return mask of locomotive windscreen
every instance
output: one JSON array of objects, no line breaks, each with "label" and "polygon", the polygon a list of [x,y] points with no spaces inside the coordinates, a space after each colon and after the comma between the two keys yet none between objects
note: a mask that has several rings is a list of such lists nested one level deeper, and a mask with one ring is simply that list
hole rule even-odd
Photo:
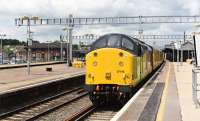
[{"label": "locomotive windscreen", "polygon": [[121,36],[119,35],[106,35],[104,36],[99,38],[93,45],[93,49],[97,48],[110,47],[120,47]]}]

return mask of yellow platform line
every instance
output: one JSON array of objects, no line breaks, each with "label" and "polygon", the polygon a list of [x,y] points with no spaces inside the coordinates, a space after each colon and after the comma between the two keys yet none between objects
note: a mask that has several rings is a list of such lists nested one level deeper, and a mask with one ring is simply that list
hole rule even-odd
[{"label": "yellow platform line", "polygon": [[157,121],[163,121],[164,109],[165,109],[166,99],[167,93],[169,82],[170,68],[170,64],[169,62],[169,66],[167,75],[165,83],[165,86],[163,92],[161,101],[157,115],[156,120]]}]

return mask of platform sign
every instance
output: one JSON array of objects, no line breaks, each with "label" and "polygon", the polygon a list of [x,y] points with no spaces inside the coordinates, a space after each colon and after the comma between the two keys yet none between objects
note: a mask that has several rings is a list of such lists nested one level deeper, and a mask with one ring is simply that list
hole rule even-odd
[{"label": "platform sign", "polygon": [[32,46],[32,40],[29,40],[28,42],[28,46]]},{"label": "platform sign", "polygon": [[200,32],[197,33],[195,32],[193,37],[194,43],[195,54],[196,66],[199,67],[200,67]]}]

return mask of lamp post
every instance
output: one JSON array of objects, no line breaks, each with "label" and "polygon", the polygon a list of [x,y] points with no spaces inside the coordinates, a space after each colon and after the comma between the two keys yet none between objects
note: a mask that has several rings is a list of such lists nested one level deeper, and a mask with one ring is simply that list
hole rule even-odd
[{"label": "lamp post", "polygon": [[[181,55],[180,54],[181,50],[180,52],[181,48],[181,43],[182,41],[181,40],[179,41],[178,42],[177,55],[177,62],[178,62],[182,61],[180,60],[181,56],[180,58]],[[177,63],[177,70],[179,73],[179,67],[180,63]]]},{"label": "lamp post", "polygon": [[142,37],[143,36],[143,32],[142,23],[143,25],[142,20],[142,16],[139,16],[139,30],[138,28],[139,39],[142,41],[144,41]]},{"label": "lamp post", "polygon": [[50,52],[49,47],[50,42],[48,42],[48,63],[50,60],[50,53],[49,50]]},{"label": "lamp post", "polygon": [[48,50],[47,55],[47,60],[49,63],[50,59],[50,45],[51,41],[47,41],[48,47],[48,48],[47,52]]},{"label": "lamp post", "polygon": [[60,61],[63,61],[63,37],[64,36],[60,35]]},{"label": "lamp post", "polygon": [[23,20],[27,20],[27,47],[28,51],[27,56],[28,54],[27,63],[27,71],[28,75],[30,75],[30,71],[31,57],[30,52],[31,54],[31,48],[30,47],[32,44],[31,33],[32,33],[30,29],[30,20],[38,20],[38,17],[31,17],[23,16],[25,17],[21,17],[22,22]]},{"label": "lamp post", "polygon": [[0,34],[1,40],[1,64],[3,64],[3,37],[7,36],[4,34]]},{"label": "lamp post", "polygon": [[70,14],[68,19],[68,23],[67,27],[63,29],[63,31],[67,31],[67,39],[69,43],[68,49],[67,47],[69,53],[68,54],[68,59],[67,57],[68,61],[68,66],[72,66],[73,57],[72,54],[72,37],[73,25],[72,20],[73,16]]},{"label": "lamp post", "polygon": [[180,57],[181,62],[180,64],[182,67],[183,63],[183,45],[181,44],[185,44],[181,42],[183,41],[180,41],[181,48],[180,46],[181,56],[180,54],[181,58]]},{"label": "lamp post", "polygon": [[174,52],[175,46],[173,41],[172,44],[173,42],[172,50],[173,48],[172,53],[172,62],[174,62]]}]

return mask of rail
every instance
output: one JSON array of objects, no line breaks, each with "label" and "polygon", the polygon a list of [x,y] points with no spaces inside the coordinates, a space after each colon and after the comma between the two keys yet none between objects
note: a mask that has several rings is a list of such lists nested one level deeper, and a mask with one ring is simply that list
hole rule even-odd
[{"label": "rail", "polygon": [[[45,99],[30,105],[22,108],[12,113],[7,117],[3,120],[9,120],[18,119],[26,121],[31,120],[37,119],[37,118],[47,114],[65,105],[66,105],[87,95],[87,92],[84,92],[82,88],[78,87],[80,88],[75,88],[71,90],[65,92],[48,98],[49,99]],[[73,99],[72,97],[73,95]]]},{"label": "rail", "polygon": [[67,121],[79,121],[84,120],[84,118],[91,114],[91,113],[97,108],[92,105],[89,106],[81,109],[81,110],[70,117],[64,120]]}]

